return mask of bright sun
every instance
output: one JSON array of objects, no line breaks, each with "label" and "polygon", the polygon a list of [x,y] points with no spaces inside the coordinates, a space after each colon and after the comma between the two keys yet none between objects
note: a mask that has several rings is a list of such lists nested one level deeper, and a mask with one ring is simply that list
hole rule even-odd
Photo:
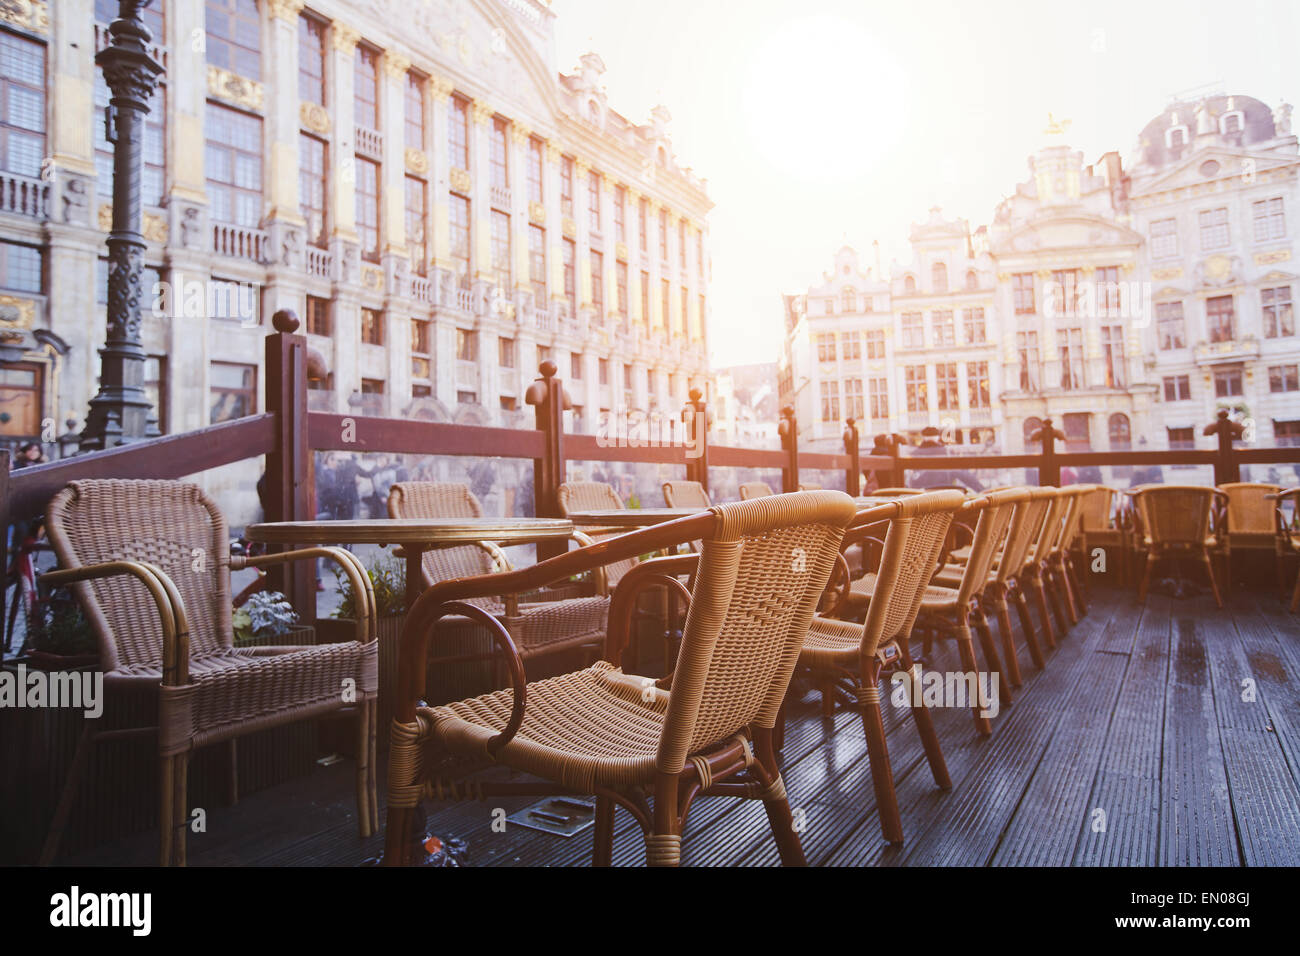
[{"label": "bright sun", "polygon": [[819,15],[792,19],[759,43],[752,58],[742,95],[742,106],[748,122],[750,139],[764,159],[784,174],[806,182],[844,181],[859,178],[897,143],[905,111],[905,78],[894,59],[860,26],[840,17]]}]

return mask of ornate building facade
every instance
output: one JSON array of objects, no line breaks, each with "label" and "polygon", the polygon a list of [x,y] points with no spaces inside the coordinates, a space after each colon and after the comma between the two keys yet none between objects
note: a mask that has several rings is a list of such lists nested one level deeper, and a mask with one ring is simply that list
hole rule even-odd
[{"label": "ornate building facade", "polygon": [[[574,404],[570,428],[594,433],[601,411],[630,407],[677,417],[691,385],[705,383],[709,272],[707,183],[676,159],[663,106],[642,124],[625,118],[606,100],[601,57],[590,53],[567,75],[554,62],[554,12],[540,0],[317,0],[157,0],[144,11],[165,74],[148,116],[143,174],[146,284],[159,293],[145,317],[148,382],[165,433],[258,412],[263,338],[274,310],[292,307],[301,318],[313,352],[313,409],[506,425],[525,421],[524,391],[546,357],[556,362]],[[1,432],[10,439],[79,429],[96,382],[106,299],[105,241],[112,193],[112,146],[104,137],[107,88],[93,60],[118,6],[113,0],[23,0],[0,9],[5,114],[0,120],[0,371]]]}]

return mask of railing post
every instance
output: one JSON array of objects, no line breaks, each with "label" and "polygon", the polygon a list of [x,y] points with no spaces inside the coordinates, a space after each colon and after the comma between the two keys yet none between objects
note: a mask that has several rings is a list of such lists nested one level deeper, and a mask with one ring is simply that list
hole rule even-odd
[{"label": "railing post", "polygon": [[906,487],[906,474],[901,458],[902,437],[896,433],[891,433],[888,437],[889,454],[893,459],[893,464],[890,471],[891,475],[890,486],[899,488]]},{"label": "railing post", "polygon": [[1038,485],[1043,486],[1060,486],[1060,465],[1055,446],[1056,439],[1065,440],[1065,435],[1054,427],[1050,418],[1046,418],[1037,432],[1030,436],[1031,441],[1038,440],[1041,444],[1041,461],[1039,468]]},{"label": "railing post", "polygon": [[781,408],[782,419],[777,428],[782,441],[782,445],[787,454],[788,461],[782,470],[782,490],[786,493],[797,491],[799,484],[798,451],[798,429],[793,406],[787,405]]},{"label": "railing post", "polygon": [[698,481],[707,495],[709,486],[708,441],[709,424],[707,404],[703,398],[703,392],[698,387],[690,389],[689,400],[684,407],[682,414],[687,439],[685,464],[686,472],[686,480]]},{"label": "railing post", "polygon": [[850,496],[857,497],[861,491],[861,473],[859,435],[854,418],[850,417],[846,421],[846,428],[843,436],[845,449],[849,460],[846,472],[846,491]]},{"label": "railing post", "polygon": [[[534,514],[538,517],[557,518],[562,516],[558,497],[560,485],[565,479],[563,411],[571,406],[569,398],[556,374],[558,366],[548,359],[539,366],[541,376],[530,385],[525,396],[526,403],[535,407],[535,428],[543,434],[543,458],[534,459]],[[562,553],[567,546],[557,542],[538,543],[538,559],[544,559]]]},{"label": "railing post", "polygon": [[1240,468],[1234,453],[1234,441],[1242,437],[1245,430],[1244,425],[1229,420],[1229,411],[1220,408],[1215,421],[1203,429],[1203,435],[1216,435],[1218,440],[1217,456],[1214,465],[1215,485],[1240,481]]},{"label": "railing post", "polygon": [[[265,345],[265,409],[276,416],[275,449],[266,456],[265,516],[267,521],[309,520],[315,517],[313,472],[307,435],[307,342],[305,336],[296,334],[300,320],[292,310],[280,309],[272,317],[274,332],[267,337]],[[309,565],[276,567],[270,570],[272,587],[286,595],[294,607],[307,619],[315,619],[315,575]]]}]

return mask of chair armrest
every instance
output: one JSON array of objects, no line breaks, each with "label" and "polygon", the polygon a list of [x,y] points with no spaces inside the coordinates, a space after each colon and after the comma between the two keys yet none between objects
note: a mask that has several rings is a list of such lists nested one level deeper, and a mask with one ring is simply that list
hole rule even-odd
[{"label": "chair armrest", "polygon": [[[847,601],[850,593],[852,581],[851,573],[843,552],[836,552],[835,566],[828,578],[826,587],[823,591],[821,601],[831,600],[831,603],[819,609],[819,613],[831,617],[835,617]],[[835,583],[839,578],[843,583],[837,588]]]},{"label": "chair armrest", "polygon": [[77,568],[46,571],[41,576],[41,581],[53,587],[111,577],[123,574],[133,576],[145,586],[154,602],[163,631],[163,686],[181,686],[189,683],[188,666],[189,635],[188,619],[183,600],[173,581],[163,570],[149,563],[125,560],[115,560]]},{"label": "chair armrest", "polygon": [[377,625],[373,587],[368,574],[357,557],[345,549],[334,547],[311,547],[279,552],[251,557],[231,557],[231,570],[282,565],[298,560],[325,558],[340,565],[352,588],[354,598],[358,603],[358,642],[364,643],[377,637]]},{"label": "chair armrest", "polygon": [[606,633],[605,659],[621,667],[622,654],[628,643],[638,595],[651,585],[665,586],[676,591],[689,608],[691,593],[678,579],[678,575],[695,573],[700,555],[692,553],[654,558],[638,563],[620,578],[611,600]]}]

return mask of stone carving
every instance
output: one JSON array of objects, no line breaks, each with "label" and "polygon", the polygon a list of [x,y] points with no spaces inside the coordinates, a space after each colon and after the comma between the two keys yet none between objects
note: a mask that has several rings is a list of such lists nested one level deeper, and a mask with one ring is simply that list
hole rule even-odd
[{"label": "stone carving", "polygon": [[64,223],[89,225],[89,192],[86,180],[78,177],[70,177],[64,180],[66,184],[62,193],[63,211],[63,219]]},{"label": "stone carving", "polygon": [[262,84],[209,63],[207,69],[208,90],[211,95],[247,109],[260,112],[263,108],[264,98],[264,88]]},{"label": "stone carving", "polygon": [[281,261],[284,266],[293,266],[298,262],[302,252],[302,237],[298,229],[287,229],[284,234],[281,244]]},{"label": "stone carving", "polygon": [[48,5],[40,0],[3,0],[0,4],[0,20],[22,29],[41,34],[48,34],[49,28]]},{"label": "stone carving", "polygon": [[319,104],[309,101],[303,101],[300,105],[300,121],[303,126],[316,133],[327,136],[331,128],[331,119],[327,110]]},{"label": "stone carving", "polygon": [[202,243],[201,238],[202,231],[201,220],[201,211],[198,207],[188,206],[183,209],[181,221],[181,246],[186,249],[199,249]]}]

